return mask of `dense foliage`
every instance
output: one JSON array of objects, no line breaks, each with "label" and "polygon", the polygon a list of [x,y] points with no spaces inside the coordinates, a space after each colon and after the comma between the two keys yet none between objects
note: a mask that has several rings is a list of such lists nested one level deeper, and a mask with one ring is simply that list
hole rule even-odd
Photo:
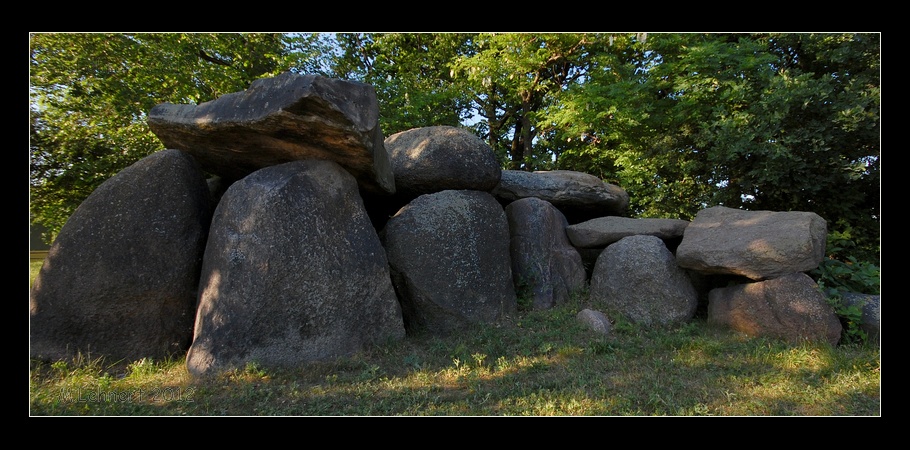
[{"label": "dense foliage", "polygon": [[163,147],[148,127],[144,117],[158,103],[202,103],[224,94],[246,89],[253,80],[293,69],[313,71],[319,67],[302,65],[300,55],[311,55],[320,43],[311,36],[289,36],[270,34],[128,34],[61,33],[32,35],[30,39],[30,212],[33,221],[45,225],[54,235],[78,205],[101,183],[132,163]]},{"label": "dense foliage", "polygon": [[874,262],[859,260],[852,254],[856,244],[852,239],[849,231],[829,233],[827,239],[827,248],[829,255],[810,274],[817,283],[827,301],[834,309],[844,327],[842,342],[849,343],[866,342],[869,337],[862,327],[864,304],[858,301],[847,301],[845,294],[881,295],[880,268]]},{"label": "dense foliage", "polygon": [[880,241],[880,34],[607,34],[585,33],[529,34],[359,34],[328,35],[218,34],[38,34],[31,36],[30,143],[30,214],[54,232],[97,185],[130,163],[162,147],[145,125],[144,114],[159,102],[196,103],[246,88],[252,80],[284,71],[314,72],[371,83],[377,90],[385,135],[419,126],[458,125],[469,127],[490,144],[506,168],[526,170],[568,169],[589,172],[624,188],[631,196],[631,216],[691,219],[702,207],[720,205],[747,209],[814,211],[826,219],[831,233],[851,232],[854,246],[838,260],[849,257],[878,264]]}]

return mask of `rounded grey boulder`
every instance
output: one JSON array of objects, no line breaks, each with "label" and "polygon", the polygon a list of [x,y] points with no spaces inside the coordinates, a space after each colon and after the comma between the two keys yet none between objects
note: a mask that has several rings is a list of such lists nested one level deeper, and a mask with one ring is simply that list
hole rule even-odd
[{"label": "rounded grey boulder", "polygon": [[616,313],[635,323],[662,325],[689,321],[694,317],[698,303],[697,292],[685,271],[677,266],[674,258],[661,239],[654,236],[636,235],[623,238],[607,247],[598,258],[591,279],[590,293],[592,301],[606,306],[611,312]]},{"label": "rounded grey boulder", "polygon": [[396,184],[396,190],[400,196],[412,198],[424,194],[448,190],[469,190],[490,191],[500,182],[501,168],[492,149],[482,140],[467,130],[449,126],[433,126],[412,129],[394,134],[385,139],[384,144],[389,154]]}]

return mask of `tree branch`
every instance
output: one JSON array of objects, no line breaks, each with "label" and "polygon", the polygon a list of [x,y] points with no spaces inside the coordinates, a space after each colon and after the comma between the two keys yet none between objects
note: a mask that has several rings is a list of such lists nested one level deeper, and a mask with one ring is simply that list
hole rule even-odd
[{"label": "tree branch", "polygon": [[203,50],[199,50],[197,56],[209,62],[220,65],[225,66],[230,66],[233,65],[229,62],[209,55]]}]

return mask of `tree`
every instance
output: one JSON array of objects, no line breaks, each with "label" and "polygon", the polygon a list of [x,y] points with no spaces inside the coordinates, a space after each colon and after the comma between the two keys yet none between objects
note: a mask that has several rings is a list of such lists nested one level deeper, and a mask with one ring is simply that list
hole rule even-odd
[{"label": "tree", "polygon": [[478,34],[472,41],[473,51],[460,56],[453,64],[453,70],[461,77],[467,79],[475,114],[484,120],[477,129],[504,161],[506,168],[530,170],[552,168],[560,151],[559,147],[535,146],[542,134],[550,131],[544,119],[544,110],[559,103],[559,94],[584,78],[591,64],[591,56],[599,50],[601,40],[594,35],[582,34],[536,34],[514,33],[498,34]]},{"label": "tree", "polygon": [[870,259],[877,258],[880,235],[880,36],[876,34],[717,34],[695,33],[555,34],[362,33],[331,35],[182,34],[110,35],[34,35],[31,50],[31,214],[54,230],[98,183],[161,146],[145,126],[144,113],[159,102],[196,103],[246,88],[252,80],[290,69],[367,82],[376,88],[380,109],[380,123],[386,135],[418,126],[467,125],[490,144],[507,169],[571,169],[593,174],[630,192],[631,216],[691,219],[701,208],[717,205],[749,209],[814,211],[828,220],[830,232],[852,236]]},{"label": "tree", "polygon": [[243,34],[138,34],[51,33],[30,35],[30,220],[45,225],[54,236],[73,211],[98,185],[124,168],[163,147],[145,123],[146,113],[161,102],[198,103],[212,100],[223,94],[246,89],[253,80],[288,70],[314,69],[307,50],[318,53],[325,47],[318,35]]},{"label": "tree", "polygon": [[612,55],[601,70],[590,71],[587,81],[565,93],[559,125],[589,137],[584,145],[571,148],[563,158],[564,167],[611,174],[630,194],[634,216],[690,218],[703,207],[718,205],[748,209],[814,211],[828,220],[831,231],[854,230],[854,237],[863,236],[863,247],[876,253],[878,245],[880,133],[880,44],[877,34],[654,34],[630,44],[628,53]]},{"label": "tree", "polygon": [[876,259],[880,245],[881,180],[880,175],[881,134],[880,127],[880,35],[874,33],[846,34],[775,34],[766,37],[769,51],[779,57],[778,72],[771,93],[763,98],[762,108],[751,108],[757,114],[769,111],[777,112],[767,139],[774,141],[776,153],[760,155],[788,169],[783,176],[768,177],[757,167],[741,168],[744,178],[752,180],[755,194],[751,209],[802,209],[814,211],[829,220],[829,231],[852,234],[857,247],[867,249],[864,256],[855,251],[855,256]]},{"label": "tree", "polygon": [[360,81],[371,85],[376,89],[380,110],[380,125],[386,136],[412,128],[439,125],[459,126],[466,117],[467,105],[467,91],[453,78],[449,65],[456,56],[467,50],[470,43],[470,35],[462,34],[398,33],[362,34],[338,34],[337,39],[339,53],[332,63],[334,76]]}]

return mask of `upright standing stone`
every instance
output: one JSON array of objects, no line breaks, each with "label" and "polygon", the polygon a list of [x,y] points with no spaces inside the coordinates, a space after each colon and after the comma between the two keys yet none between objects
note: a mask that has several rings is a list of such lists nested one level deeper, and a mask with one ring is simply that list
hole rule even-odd
[{"label": "upright standing stone", "polygon": [[165,150],[153,154],[128,167],[103,183],[80,205],[60,231],[34,284],[30,297],[30,330],[31,356],[44,360],[61,360],[73,358],[78,354],[106,358],[108,362],[130,362],[144,358],[160,359],[185,353],[191,342],[198,280],[212,209],[210,196],[203,173],[190,155],[176,150]]},{"label": "upright standing stone", "polygon": [[190,373],[198,377],[255,363],[265,367],[290,368],[351,355],[373,344],[403,338],[405,333],[401,311],[391,283],[386,255],[367,216],[354,178],[337,164],[328,161],[306,160],[264,168],[233,184],[224,194],[214,216],[203,266],[194,340],[187,357],[187,366]]},{"label": "upright standing stone", "polygon": [[382,234],[388,255],[393,280],[401,302],[406,325],[409,330],[422,330],[441,335],[475,324],[496,322],[514,314],[517,310],[517,299],[512,282],[508,224],[503,208],[489,193],[465,190],[461,191],[449,190],[417,197],[389,220]]},{"label": "upright standing stone", "polygon": [[547,309],[567,302],[571,294],[585,288],[586,274],[580,254],[570,243],[566,235],[567,221],[562,213],[548,202],[535,198],[525,198],[513,202],[506,207],[506,214],[509,221],[513,278],[517,287],[531,297],[531,304],[534,309]]}]

